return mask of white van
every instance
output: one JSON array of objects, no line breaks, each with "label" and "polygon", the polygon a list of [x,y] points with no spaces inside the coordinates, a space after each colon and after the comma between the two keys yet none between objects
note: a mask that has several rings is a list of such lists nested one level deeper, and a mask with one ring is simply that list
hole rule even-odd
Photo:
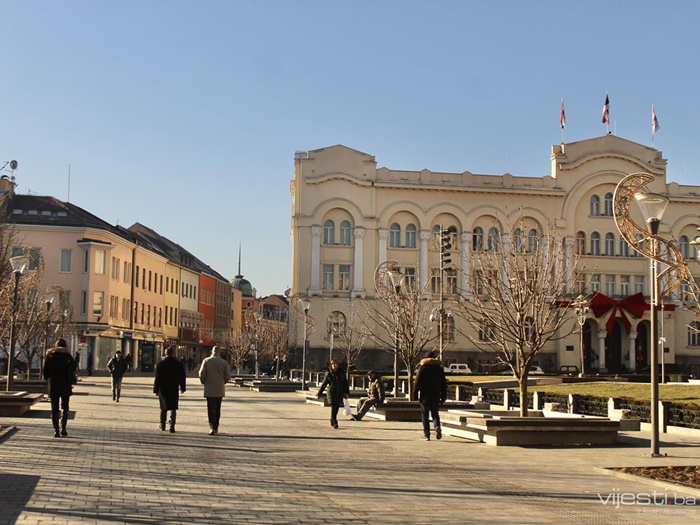
[{"label": "white van", "polygon": [[444,369],[446,373],[462,374],[471,374],[472,372],[467,364],[459,363],[453,363]]}]

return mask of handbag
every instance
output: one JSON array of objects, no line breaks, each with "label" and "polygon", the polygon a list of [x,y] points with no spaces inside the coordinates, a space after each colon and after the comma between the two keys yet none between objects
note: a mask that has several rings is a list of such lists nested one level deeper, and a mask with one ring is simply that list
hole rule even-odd
[{"label": "handbag", "polygon": [[350,416],[352,413],[351,407],[350,404],[349,399],[346,398],[344,402],[343,414],[346,416]]}]

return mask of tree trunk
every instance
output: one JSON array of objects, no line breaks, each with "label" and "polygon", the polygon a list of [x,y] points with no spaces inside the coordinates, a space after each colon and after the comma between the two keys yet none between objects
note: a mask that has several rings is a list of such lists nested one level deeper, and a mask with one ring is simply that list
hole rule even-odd
[{"label": "tree trunk", "polygon": [[520,405],[520,417],[527,417],[528,413],[528,406],[527,393],[528,387],[527,380],[527,376],[519,378]]}]

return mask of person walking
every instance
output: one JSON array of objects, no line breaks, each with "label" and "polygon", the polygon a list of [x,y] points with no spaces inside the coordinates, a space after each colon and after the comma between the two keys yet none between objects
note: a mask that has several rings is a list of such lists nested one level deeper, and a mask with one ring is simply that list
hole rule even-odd
[{"label": "person walking", "polygon": [[380,376],[375,371],[369,371],[367,375],[369,380],[368,393],[368,397],[360,399],[357,405],[357,414],[351,416],[353,420],[360,421],[364,416],[372,407],[377,406],[383,403],[385,399],[385,389]]},{"label": "person walking", "polygon": [[93,365],[94,357],[92,352],[88,350],[87,361],[87,366],[88,376],[92,376]]},{"label": "person walking", "polygon": [[338,429],[338,424],[337,415],[340,408],[344,404],[344,400],[349,396],[349,385],[346,377],[337,360],[333,359],[322,383],[316,395],[319,400],[327,387],[326,399],[331,408],[331,416],[330,421],[332,428]]},{"label": "person walking", "polygon": [[107,366],[111,376],[112,397],[114,401],[119,402],[121,393],[121,389],[123,377],[127,369],[127,363],[123,356],[121,351],[117,351],[114,356],[109,361]]},{"label": "person walking", "polygon": [[158,395],[160,404],[160,430],[165,432],[166,420],[168,411],[170,411],[169,429],[170,433],[175,433],[176,413],[179,403],[179,394],[186,392],[186,373],[184,365],[175,356],[175,347],[167,347],[165,359],[161,360],[157,365],[153,390],[154,394]]},{"label": "person walking", "polygon": [[204,396],[207,400],[207,405],[208,419],[210,427],[209,435],[217,435],[219,427],[222,401],[225,396],[225,386],[231,378],[231,372],[230,367],[227,361],[220,357],[220,350],[218,346],[214,346],[209,357],[203,360],[199,372],[199,378],[204,387]]},{"label": "person walking", "polygon": [[[54,431],[54,437],[67,436],[66,426],[69,414],[69,403],[73,390],[73,385],[77,380],[75,374],[76,364],[67,347],[65,339],[58,339],[53,348],[47,352],[42,373],[43,377],[48,383],[48,392],[51,404],[51,415]],[[62,413],[59,410],[59,402]],[[60,430],[59,427],[59,417],[60,419]]]},{"label": "person walking", "polygon": [[443,366],[440,360],[435,358],[435,352],[430,352],[427,357],[421,360],[418,372],[415,380],[413,392],[414,396],[414,400],[420,401],[421,407],[421,414],[424,436],[421,438],[430,442],[430,419],[431,415],[436,435],[436,439],[441,439],[442,435],[439,413],[439,405],[446,401],[447,393],[447,382]]}]

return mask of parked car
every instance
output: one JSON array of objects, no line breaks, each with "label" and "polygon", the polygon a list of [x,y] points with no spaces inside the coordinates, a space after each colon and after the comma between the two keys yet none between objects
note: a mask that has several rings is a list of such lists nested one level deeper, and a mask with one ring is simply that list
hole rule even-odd
[{"label": "parked car", "polygon": [[[27,364],[25,361],[15,358],[14,357],[13,366],[15,372],[20,373],[27,373]],[[2,357],[0,360],[0,370],[2,370],[2,373],[6,373],[7,367],[7,361],[8,361],[7,357]]]},{"label": "parked car", "polygon": [[[531,367],[530,365],[529,375],[544,375],[545,373],[540,366],[533,365]],[[512,377],[513,373],[512,370],[508,369],[503,371],[498,374],[501,375],[511,375]]]},{"label": "parked car", "polygon": [[467,364],[459,363],[453,363],[443,369],[447,373],[462,374],[471,374],[472,371]]},{"label": "parked car", "polygon": [[574,375],[578,375],[579,371],[578,367],[573,365],[561,365],[560,368],[559,373],[561,374],[573,376]]}]

